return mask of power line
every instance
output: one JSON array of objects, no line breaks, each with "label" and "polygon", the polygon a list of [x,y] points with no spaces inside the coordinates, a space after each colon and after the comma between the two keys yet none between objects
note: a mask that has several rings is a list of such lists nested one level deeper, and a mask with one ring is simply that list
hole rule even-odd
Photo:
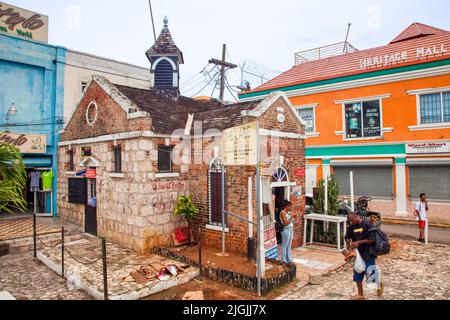
[{"label": "power line", "polygon": [[217,71],[215,74],[207,84],[197,93],[191,96],[192,97],[194,97],[200,94],[204,89],[210,85],[213,80],[215,80],[215,78],[219,73],[221,71]]}]

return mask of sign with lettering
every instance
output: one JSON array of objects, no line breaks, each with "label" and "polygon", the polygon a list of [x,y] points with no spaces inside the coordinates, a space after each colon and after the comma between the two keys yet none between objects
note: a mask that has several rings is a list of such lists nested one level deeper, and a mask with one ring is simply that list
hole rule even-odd
[{"label": "sign with lettering", "polygon": [[448,49],[445,44],[441,44],[428,47],[421,47],[417,48],[412,51],[406,50],[383,55],[370,57],[360,60],[360,69],[365,69],[381,67],[385,67],[401,63],[433,57],[443,55],[448,53]]},{"label": "sign with lettering", "polygon": [[45,154],[47,145],[46,140],[47,139],[46,135],[22,134],[18,133],[2,132],[0,135],[0,141],[17,147],[22,154]]},{"label": "sign with lettering", "polygon": [[450,153],[450,142],[428,142],[424,143],[420,142],[421,143],[410,143],[406,145],[406,153],[409,154],[431,154],[446,153]]},{"label": "sign with lettering", "polygon": [[1,32],[20,37],[47,43],[48,41],[48,16],[41,15],[24,9],[1,2],[0,3],[0,32]]},{"label": "sign with lettering", "polygon": [[229,166],[246,165],[257,165],[257,143],[256,122],[252,123],[228,129],[224,131],[223,140],[223,148],[225,155],[225,165]]}]

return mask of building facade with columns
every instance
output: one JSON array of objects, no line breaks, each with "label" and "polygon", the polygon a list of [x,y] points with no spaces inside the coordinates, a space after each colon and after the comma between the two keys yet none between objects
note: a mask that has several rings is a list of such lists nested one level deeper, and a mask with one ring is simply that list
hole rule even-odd
[{"label": "building facade with columns", "polygon": [[[421,193],[427,193],[430,203],[430,221],[450,223],[450,32],[437,28],[414,22],[388,44],[380,47],[359,51],[347,43],[343,43],[337,56],[333,46],[308,51],[296,54],[296,64],[293,68],[258,88],[240,95],[240,101],[250,101],[261,98],[273,91],[284,91],[307,124],[307,193],[311,195],[318,181],[328,174],[338,178],[342,196],[350,196],[350,172],[354,173],[355,195],[372,197],[371,209],[393,217],[412,218],[416,201]],[[327,50],[332,53],[327,56]]]}]

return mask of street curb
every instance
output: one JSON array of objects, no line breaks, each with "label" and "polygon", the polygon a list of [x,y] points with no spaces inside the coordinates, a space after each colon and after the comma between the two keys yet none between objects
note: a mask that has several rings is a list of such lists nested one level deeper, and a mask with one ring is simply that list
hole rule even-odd
[{"label": "street curb", "polygon": [[[388,218],[384,217],[383,219],[383,223],[389,225],[413,225],[413,226],[417,225],[417,222],[415,221],[399,219],[392,218]],[[430,222],[429,225],[430,227],[434,227],[441,228],[450,229],[450,224],[436,223],[434,223]]]}]

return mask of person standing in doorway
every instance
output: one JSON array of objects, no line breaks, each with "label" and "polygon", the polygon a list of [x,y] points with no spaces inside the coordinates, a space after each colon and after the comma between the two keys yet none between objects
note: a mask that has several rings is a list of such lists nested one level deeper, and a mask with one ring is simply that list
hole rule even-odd
[{"label": "person standing in doorway", "polygon": [[420,196],[420,198],[419,202],[417,202],[415,210],[415,215],[419,225],[419,240],[417,241],[425,243],[425,230],[427,222],[427,214],[429,210],[429,207],[427,202],[427,198],[426,194],[422,193]]},{"label": "person standing in doorway", "polygon": [[280,219],[283,226],[283,230],[281,231],[282,239],[282,262],[285,264],[293,264],[292,253],[292,246],[294,231],[294,216],[292,212],[292,203],[287,200],[283,202],[283,209],[280,214]]}]

